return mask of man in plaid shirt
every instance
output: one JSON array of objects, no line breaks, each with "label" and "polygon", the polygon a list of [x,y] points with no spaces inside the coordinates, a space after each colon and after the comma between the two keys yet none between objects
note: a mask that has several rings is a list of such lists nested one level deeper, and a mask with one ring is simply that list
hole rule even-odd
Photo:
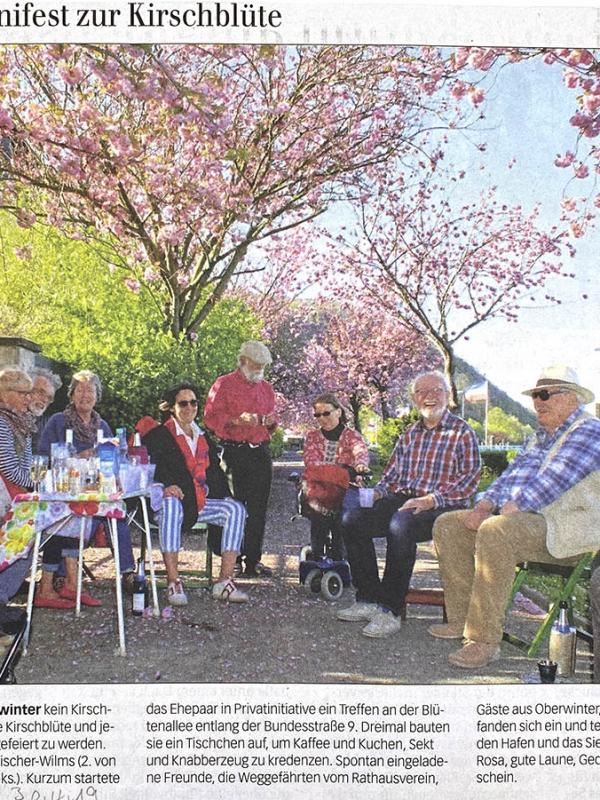
[{"label": "man in plaid shirt", "polygon": [[[476,490],[480,474],[480,458],[477,440],[473,431],[465,422],[448,411],[449,388],[444,375],[438,372],[428,372],[416,377],[411,388],[411,397],[422,418],[400,436],[381,480],[374,489],[375,502],[373,508],[363,508],[348,512],[343,517],[342,526],[356,594],[354,604],[337,612],[337,618],[344,621],[364,621],[368,623],[361,632],[366,636],[377,638],[388,636],[400,630],[400,615],[408,590],[416,556],[416,543],[431,540],[434,520],[445,511],[466,507]],[[387,540],[386,564],[383,576],[380,580],[373,540],[384,536]]]},{"label": "man in plaid shirt", "polygon": [[430,626],[430,634],[440,638],[468,640],[463,648],[449,655],[450,664],[463,668],[480,668],[499,658],[505,612],[517,564],[526,561],[571,565],[577,562],[582,554],[596,549],[600,543],[598,490],[600,485],[600,421],[584,411],[583,404],[594,401],[592,392],[580,386],[576,373],[570,367],[555,365],[544,370],[535,387],[523,393],[532,397],[540,427],[533,445],[518,456],[488,490],[480,495],[473,510],[446,514],[436,521],[434,531],[445,595],[448,624]]}]

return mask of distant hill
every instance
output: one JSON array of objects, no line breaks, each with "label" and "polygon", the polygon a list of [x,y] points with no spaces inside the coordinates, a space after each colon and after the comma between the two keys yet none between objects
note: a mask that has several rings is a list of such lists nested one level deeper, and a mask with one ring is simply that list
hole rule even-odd
[{"label": "distant hill", "polygon": [[[456,357],[456,383],[459,393],[469,386],[488,380],[489,384],[489,400],[490,406],[498,407],[508,414],[515,416],[521,423],[530,425],[535,428],[537,424],[536,416],[532,411],[513,399],[503,391],[497,387],[482,374],[464,360]],[[484,403],[465,404],[465,417],[470,417],[479,421],[483,421]]]}]

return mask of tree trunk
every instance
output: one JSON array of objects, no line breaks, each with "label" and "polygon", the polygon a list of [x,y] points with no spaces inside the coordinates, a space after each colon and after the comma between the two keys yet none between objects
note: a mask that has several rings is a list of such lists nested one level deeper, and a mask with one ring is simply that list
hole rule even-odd
[{"label": "tree trunk", "polygon": [[349,399],[351,410],[353,414],[354,420],[354,425],[357,432],[361,433],[361,427],[360,422],[359,415],[361,404],[360,400],[356,394],[352,394]]},{"label": "tree trunk", "polygon": [[455,364],[453,348],[449,344],[444,342],[442,346],[438,343],[441,350],[444,361],[444,373],[450,385],[450,391],[449,406],[452,411],[459,409],[458,394],[455,382]]}]

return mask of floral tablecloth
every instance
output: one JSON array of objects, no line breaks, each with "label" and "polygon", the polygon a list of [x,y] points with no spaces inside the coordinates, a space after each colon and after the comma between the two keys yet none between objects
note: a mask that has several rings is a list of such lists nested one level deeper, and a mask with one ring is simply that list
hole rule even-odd
[{"label": "floral tablecloth", "polygon": [[16,496],[0,530],[0,572],[19,559],[26,557],[33,543],[37,530],[46,530],[69,516],[74,516],[78,524],[78,518],[99,516],[120,519],[126,517],[126,506],[118,497],[86,494],[67,500],[63,499],[47,498],[33,494],[22,494]]}]

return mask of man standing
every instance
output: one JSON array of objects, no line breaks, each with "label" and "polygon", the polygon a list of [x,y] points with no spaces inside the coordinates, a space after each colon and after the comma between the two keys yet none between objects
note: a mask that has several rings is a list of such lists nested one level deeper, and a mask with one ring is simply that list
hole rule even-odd
[{"label": "man standing", "polygon": [[[344,515],[342,524],[356,595],[356,603],[339,611],[336,618],[345,621],[368,621],[362,632],[365,636],[378,638],[387,636],[400,630],[400,615],[409,586],[416,556],[416,543],[430,540],[435,519],[450,508],[465,508],[476,489],[480,473],[480,458],[477,440],[473,431],[465,422],[448,411],[449,388],[444,375],[439,372],[428,372],[416,377],[411,388],[411,397],[422,418],[400,436],[381,480],[374,489],[376,501],[373,507],[351,511]],[[384,537],[388,540],[384,577],[380,580],[373,538]]]},{"label": "man standing", "polygon": [[582,387],[574,370],[564,365],[544,369],[535,387],[522,393],[532,397],[540,427],[535,444],[517,457],[503,474],[479,498],[473,510],[446,514],[435,522],[434,535],[444,589],[448,624],[430,626],[430,634],[440,638],[468,640],[463,647],[449,656],[450,663],[461,668],[480,668],[499,658],[505,612],[518,562],[527,561],[569,565],[575,563],[580,555],[598,548],[600,541],[600,513],[598,499],[600,484],[600,421],[585,412],[582,405],[593,401],[593,393]]},{"label": "man standing", "polygon": [[250,577],[270,576],[273,572],[261,562],[266,515],[272,477],[272,462],[269,446],[271,435],[278,425],[274,414],[275,396],[272,387],[264,378],[264,369],[271,361],[271,355],[266,346],[257,341],[246,341],[239,352],[238,369],[217,379],[209,391],[204,412],[204,424],[222,440],[224,447],[224,460],[231,478],[234,498],[244,503],[247,510],[244,544],[241,551],[239,572],[245,560],[244,575]]}]

